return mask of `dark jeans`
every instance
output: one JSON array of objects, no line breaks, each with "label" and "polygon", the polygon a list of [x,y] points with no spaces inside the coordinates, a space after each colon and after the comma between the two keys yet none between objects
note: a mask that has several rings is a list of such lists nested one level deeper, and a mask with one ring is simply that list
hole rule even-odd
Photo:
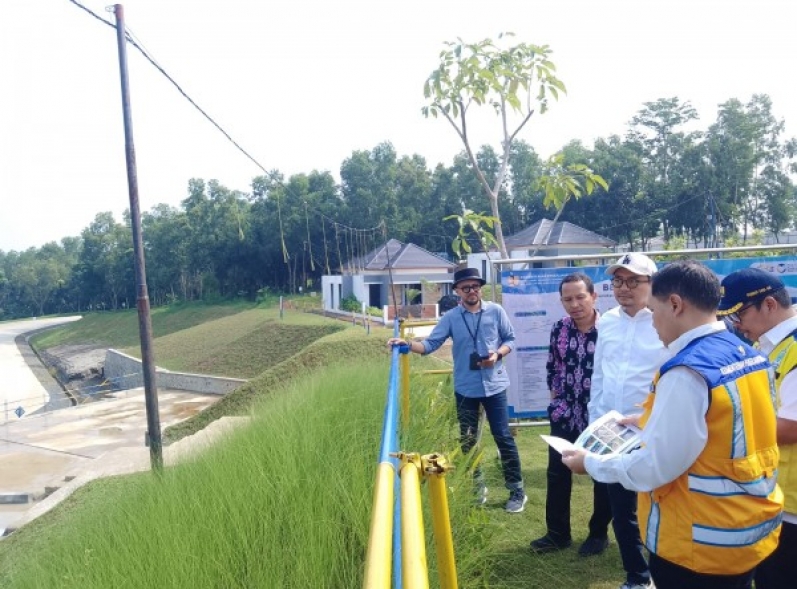
[{"label": "dark jeans", "polygon": [[642,550],[644,550],[640,535],[637,518],[637,493],[626,489],[619,484],[606,484],[613,517],[612,525],[626,575],[626,580],[631,584],[644,584],[650,581],[650,572]]},{"label": "dark jeans", "polygon": [[[467,454],[474,446],[478,436],[479,414],[479,406],[483,407],[489,424],[492,435],[499,450],[506,487],[511,490],[523,488],[520,460],[516,443],[509,429],[506,391],[488,397],[472,398],[455,393],[457,417],[460,425],[460,441],[463,454]],[[478,468],[475,474],[476,479],[481,476]]]},{"label": "dark jeans", "polygon": [[[650,570],[656,589],[752,589],[753,571],[737,575],[714,575],[697,573],[661,558],[652,553],[649,558]],[[789,582],[788,587],[794,587],[794,578]],[[755,588],[760,589],[757,583]]]},{"label": "dark jeans", "polygon": [[[547,535],[557,543],[565,543],[571,540],[571,508],[572,472],[563,464],[561,454],[549,446],[548,453],[546,509]],[[593,513],[589,522],[589,536],[602,539],[608,536],[608,527],[612,519],[612,514],[606,485],[601,483],[593,482]],[[560,423],[551,421],[551,435],[566,439],[571,442],[575,441],[580,432],[564,429]]]},{"label": "dark jeans", "polygon": [[772,554],[759,565],[755,572],[755,581],[756,589],[792,589],[797,583],[797,524],[783,522],[778,547]]}]

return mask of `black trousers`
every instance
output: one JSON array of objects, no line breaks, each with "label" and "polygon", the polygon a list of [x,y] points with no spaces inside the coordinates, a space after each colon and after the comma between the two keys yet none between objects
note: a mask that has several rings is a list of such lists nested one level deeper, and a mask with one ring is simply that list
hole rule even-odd
[{"label": "black trousers", "polygon": [[[564,543],[571,540],[571,508],[572,472],[562,463],[561,456],[557,451],[549,447],[547,475],[546,516],[547,534],[553,541]],[[612,518],[612,513],[608,495],[605,485],[593,482],[593,513],[589,522],[589,537],[604,538],[608,536],[608,527]],[[551,422],[551,435],[566,439],[571,442],[575,441],[579,434],[562,428],[557,422]]]},{"label": "black trousers", "polygon": [[755,572],[755,581],[756,589],[791,589],[797,586],[797,524],[783,522],[778,547],[772,554],[759,565]]},{"label": "black trousers", "polygon": [[[752,589],[753,571],[737,575],[713,575],[697,573],[661,558],[650,552],[649,559],[649,566],[652,578],[657,589]],[[789,587],[795,586],[793,579]]]}]

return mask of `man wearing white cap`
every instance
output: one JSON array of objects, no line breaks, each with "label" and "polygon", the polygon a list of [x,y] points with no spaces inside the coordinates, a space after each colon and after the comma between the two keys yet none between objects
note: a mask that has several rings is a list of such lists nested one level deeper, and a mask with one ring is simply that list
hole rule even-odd
[{"label": "man wearing white cap", "polygon": [[[645,401],[655,372],[666,358],[665,349],[653,325],[652,314],[647,306],[651,293],[651,277],[657,270],[656,263],[641,253],[627,253],[606,270],[612,277],[613,294],[619,305],[603,315],[595,353],[595,364],[588,410],[591,423],[613,409],[624,415],[641,414],[640,404]],[[616,483],[607,485],[613,519],[612,524],[626,574],[626,581],[620,589],[639,589],[651,586],[650,574],[643,550],[636,513],[638,495]]]}]

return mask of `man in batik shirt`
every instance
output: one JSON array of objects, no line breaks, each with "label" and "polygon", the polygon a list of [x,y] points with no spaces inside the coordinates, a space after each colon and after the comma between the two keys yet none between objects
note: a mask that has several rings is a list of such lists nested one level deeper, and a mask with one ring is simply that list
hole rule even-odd
[{"label": "man in batik shirt", "polygon": [[[589,400],[595,348],[598,335],[597,326],[599,316],[594,306],[597,298],[591,278],[582,273],[574,273],[565,277],[559,285],[560,299],[568,315],[555,323],[551,331],[547,371],[547,382],[551,398],[548,410],[552,435],[574,442],[589,423],[587,404]],[[546,519],[547,531],[544,536],[531,542],[531,549],[539,554],[565,549],[571,545],[570,504],[572,484],[572,472],[562,463],[560,454],[550,446],[547,473]],[[581,556],[600,554],[608,546],[608,527],[611,521],[611,510],[605,485],[593,485],[593,514],[589,523],[589,535],[578,551]]]}]

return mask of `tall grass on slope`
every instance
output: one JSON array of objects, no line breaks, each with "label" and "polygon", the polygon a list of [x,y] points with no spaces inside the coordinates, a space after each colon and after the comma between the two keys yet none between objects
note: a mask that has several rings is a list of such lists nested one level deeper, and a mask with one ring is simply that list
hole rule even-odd
[{"label": "tall grass on slope", "polygon": [[336,365],[342,362],[366,362],[370,359],[377,358],[381,360],[380,365],[388,364],[389,358],[383,339],[368,335],[358,330],[347,329],[345,331],[326,336],[299,350],[292,356],[276,365],[271,365],[255,378],[227,395],[219,401],[191,418],[168,428],[164,432],[164,438],[170,442],[192,434],[207,426],[211,422],[223,416],[248,415],[257,401],[282,387],[328,366]]},{"label": "tall grass on slope", "polygon": [[[367,366],[326,369],[262,403],[253,422],[193,463],[165,471],[161,481],[150,475],[134,477],[108,485],[102,503],[87,503],[78,495],[59,525],[23,552],[11,551],[5,555],[0,585],[10,589],[49,587],[91,589],[126,588],[350,588],[360,586],[368,529],[386,383],[385,362]],[[3,543],[16,541],[15,535]]]}]

